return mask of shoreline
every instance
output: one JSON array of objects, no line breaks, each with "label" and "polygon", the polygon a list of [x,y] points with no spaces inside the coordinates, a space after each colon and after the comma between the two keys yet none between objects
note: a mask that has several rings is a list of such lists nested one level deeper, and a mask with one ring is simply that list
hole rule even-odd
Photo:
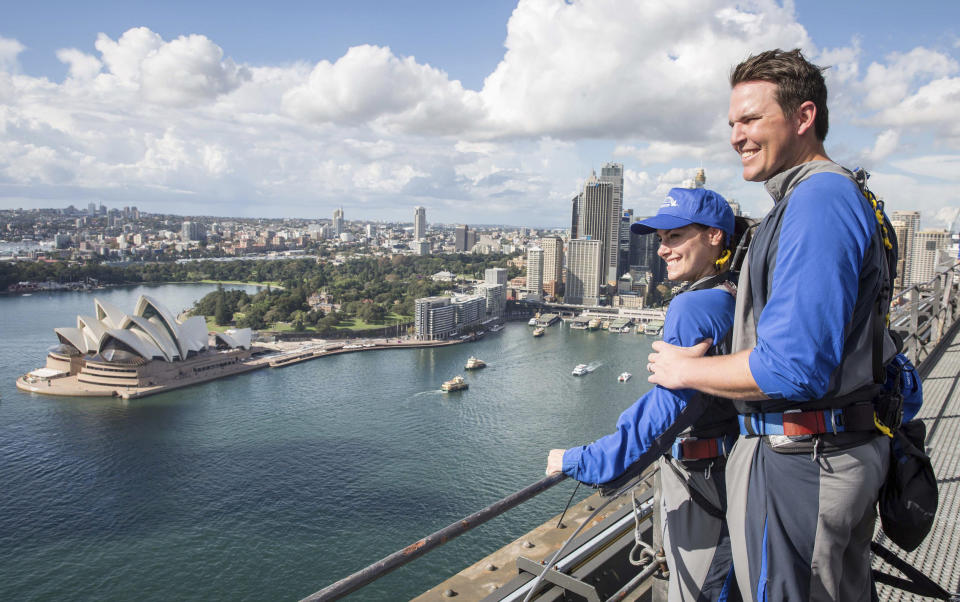
[{"label": "shoreline", "polygon": [[[24,392],[57,397],[107,398],[116,397],[124,400],[137,399],[232,376],[267,368],[281,368],[323,357],[355,352],[398,349],[411,349],[449,346],[475,341],[482,337],[473,336],[466,339],[454,339],[438,341],[423,341],[407,339],[351,339],[347,341],[367,341],[363,343],[340,342],[332,343],[324,339],[314,339],[292,343],[270,343],[255,345],[258,355],[212,374],[180,379],[168,383],[141,387],[80,384],[77,374],[51,378],[39,378],[24,374],[17,378],[15,387]],[[264,353],[270,349],[275,353]]]}]

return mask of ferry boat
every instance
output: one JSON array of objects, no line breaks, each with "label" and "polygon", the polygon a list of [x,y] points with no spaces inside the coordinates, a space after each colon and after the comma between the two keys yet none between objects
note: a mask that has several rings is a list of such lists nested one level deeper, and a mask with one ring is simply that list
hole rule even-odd
[{"label": "ferry boat", "polygon": [[532,333],[534,337],[540,337],[544,335],[545,331],[546,330],[542,327],[537,327]]},{"label": "ferry boat", "polygon": [[449,380],[444,382],[441,386],[442,390],[447,392],[456,391],[460,390],[467,389],[469,385],[466,382],[463,377],[458,375],[453,378]]},{"label": "ferry boat", "polygon": [[585,375],[589,373],[588,366],[587,364],[579,364],[573,369],[572,374],[575,376],[580,376]]},{"label": "ferry boat", "polygon": [[469,370],[478,369],[486,367],[486,363],[482,360],[471,355],[465,364],[465,369]]},{"label": "ferry boat", "polygon": [[591,330],[596,330],[600,327],[601,323],[599,319],[591,319],[588,323],[588,329]]},{"label": "ferry boat", "polygon": [[627,382],[632,376],[632,374],[628,372],[622,372],[618,377],[618,381],[621,382]]}]

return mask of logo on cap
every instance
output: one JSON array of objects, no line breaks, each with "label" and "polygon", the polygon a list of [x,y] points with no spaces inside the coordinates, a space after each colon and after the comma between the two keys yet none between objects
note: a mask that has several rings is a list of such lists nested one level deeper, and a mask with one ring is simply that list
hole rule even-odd
[{"label": "logo on cap", "polygon": [[663,202],[661,206],[661,208],[666,207],[676,207],[678,206],[678,202],[670,196],[667,196]]}]

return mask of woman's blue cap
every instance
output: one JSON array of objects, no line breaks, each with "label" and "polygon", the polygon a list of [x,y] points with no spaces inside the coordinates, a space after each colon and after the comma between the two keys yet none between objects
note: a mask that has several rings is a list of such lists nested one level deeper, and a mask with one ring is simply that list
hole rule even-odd
[{"label": "woman's blue cap", "polygon": [[636,222],[631,225],[631,231],[638,234],[648,234],[658,230],[667,230],[679,228],[694,223],[717,228],[732,236],[734,232],[735,217],[729,204],[719,193],[703,188],[692,189],[682,188],[672,188],[656,215]]}]

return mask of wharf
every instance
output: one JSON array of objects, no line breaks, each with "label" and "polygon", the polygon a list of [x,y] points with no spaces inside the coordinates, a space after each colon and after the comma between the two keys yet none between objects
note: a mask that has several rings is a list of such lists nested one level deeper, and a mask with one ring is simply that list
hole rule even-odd
[{"label": "wharf", "polygon": [[323,357],[340,354],[357,352],[393,349],[404,349],[438,347],[460,344],[474,339],[456,339],[429,341],[394,339],[379,339],[374,341],[354,342],[339,342],[321,346],[319,343],[309,343],[284,352],[280,355],[271,355],[260,360],[273,368],[280,368]]}]

